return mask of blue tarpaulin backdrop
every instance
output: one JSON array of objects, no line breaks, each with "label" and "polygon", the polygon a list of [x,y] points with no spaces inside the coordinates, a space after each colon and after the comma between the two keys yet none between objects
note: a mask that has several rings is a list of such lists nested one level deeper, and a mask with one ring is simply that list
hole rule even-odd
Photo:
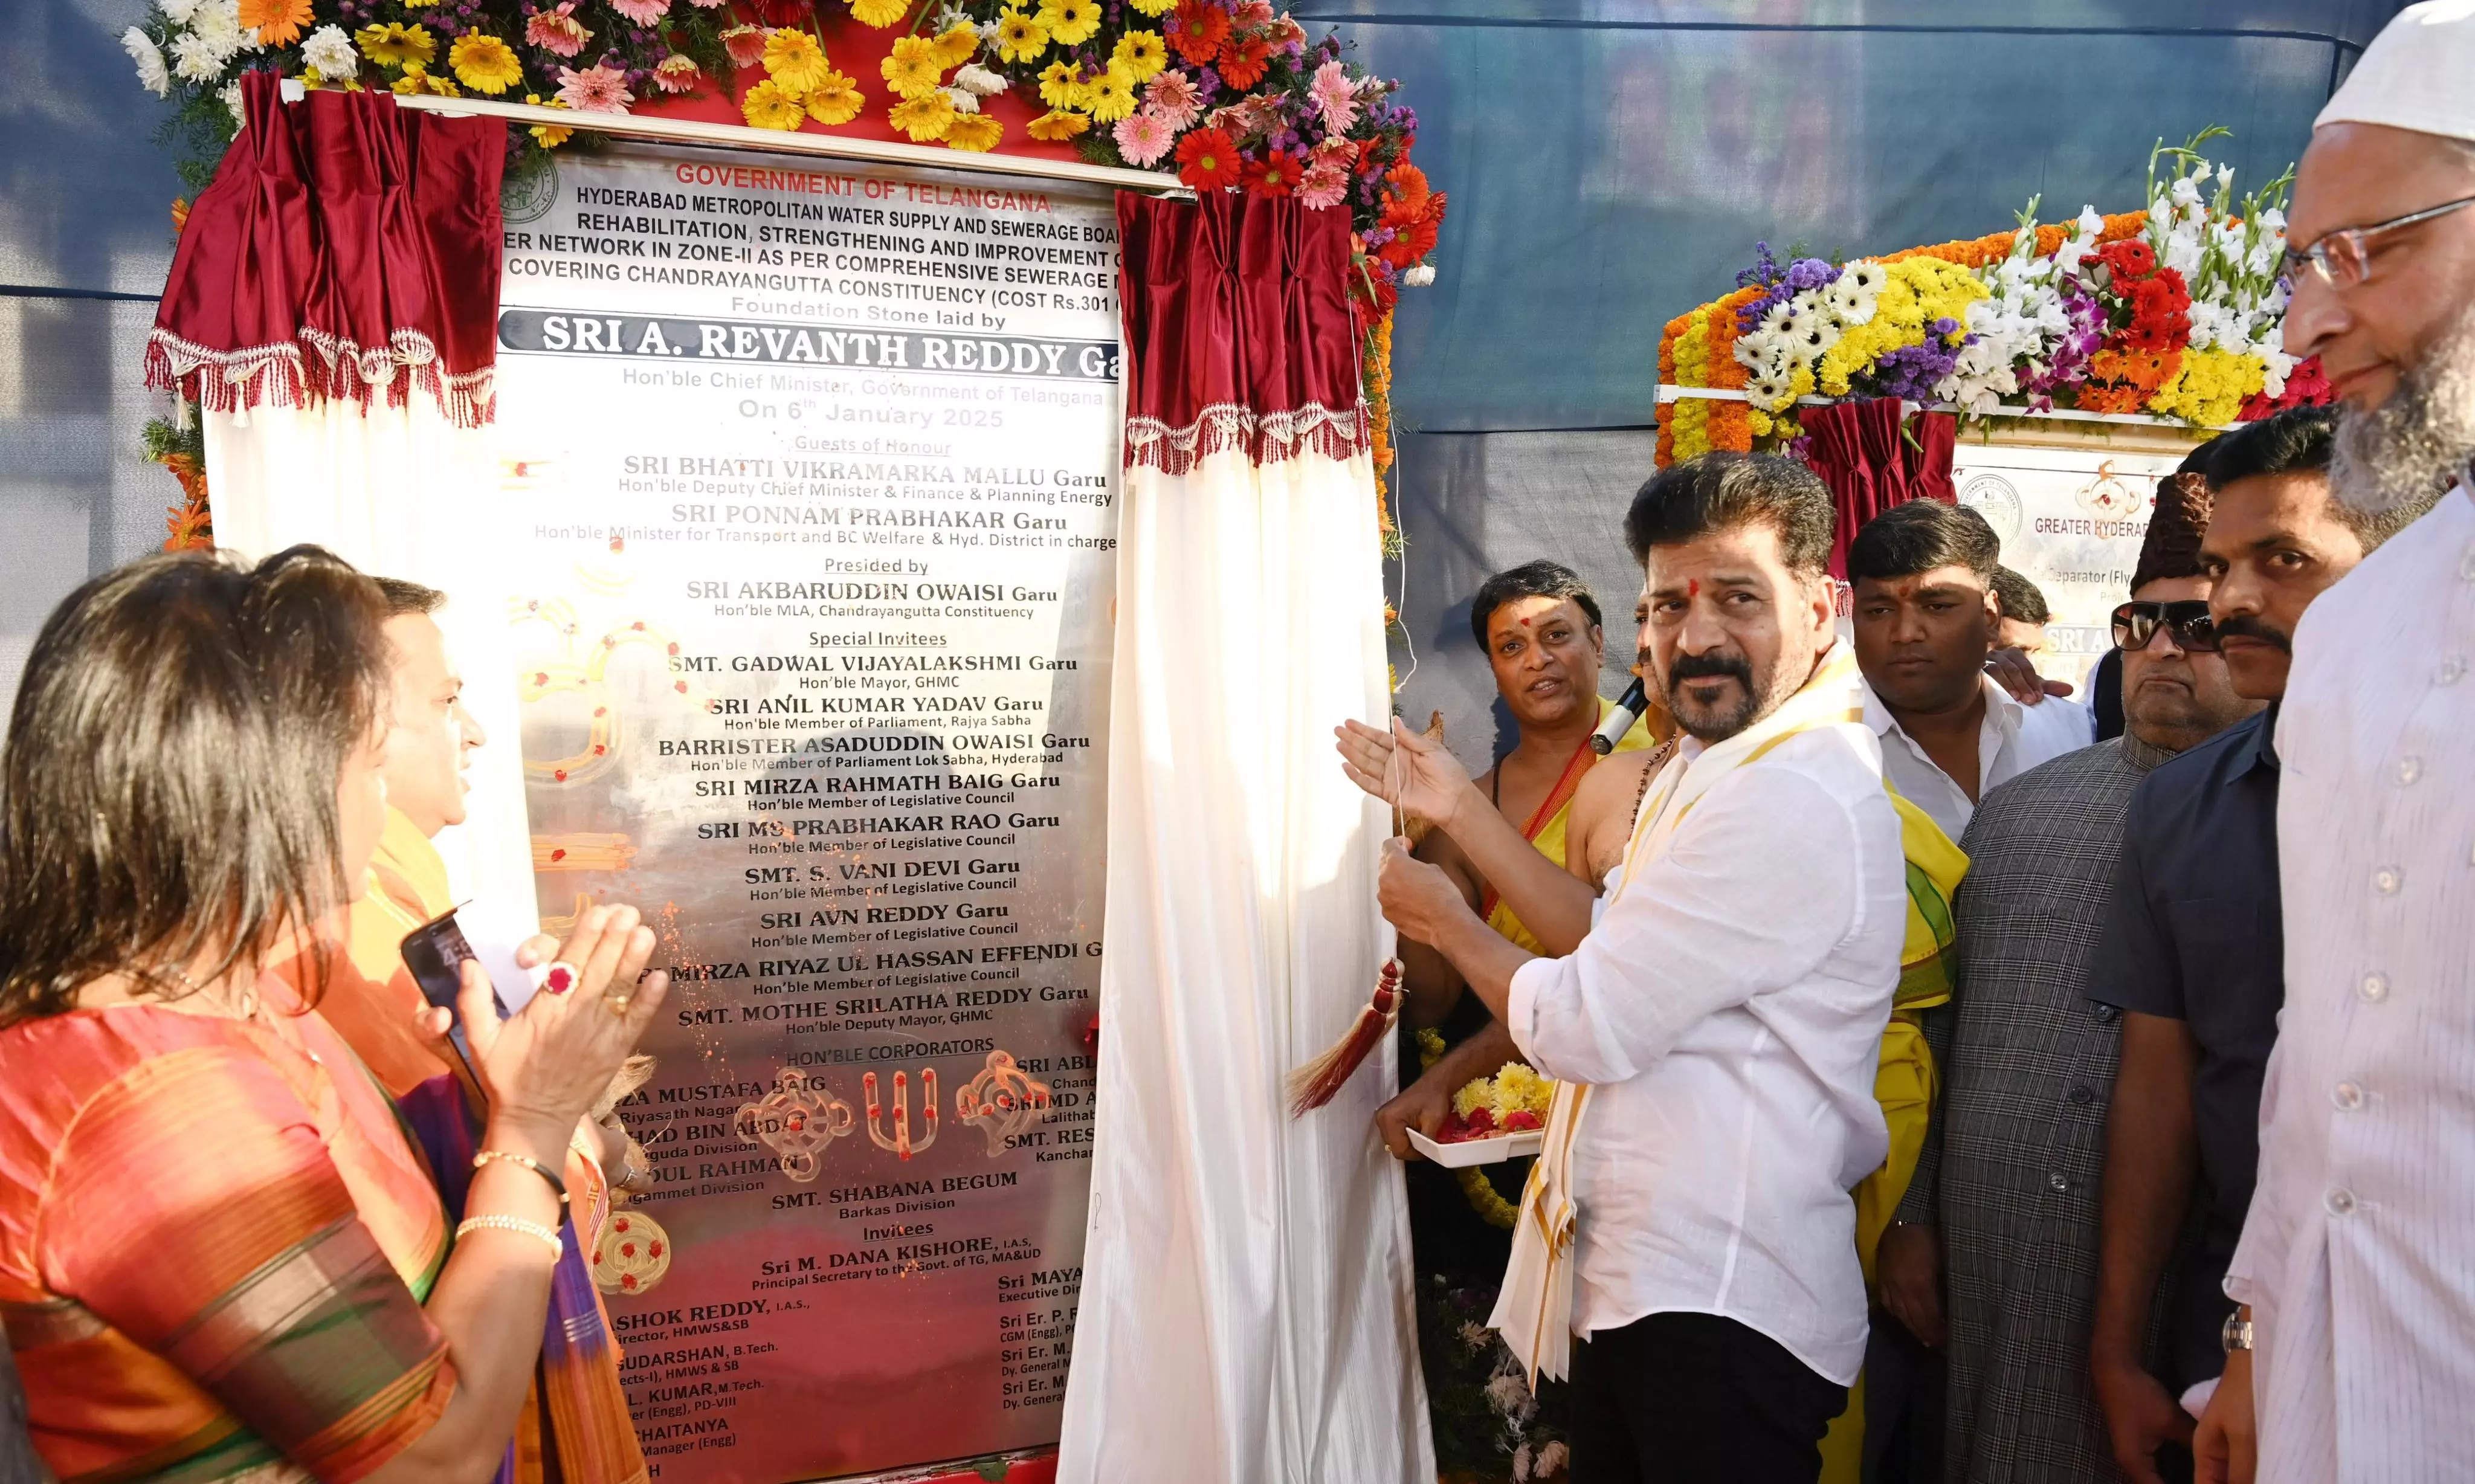
[{"label": "blue tarpaulin backdrop", "polygon": [[[1411,716],[1445,709],[1455,748],[1482,766],[1495,743],[1489,679],[1467,631],[1467,598],[1485,572],[1543,554],[1569,561],[1598,585],[1612,616],[1629,616],[1637,584],[1616,535],[1623,505],[1650,469],[1656,337],[1667,319],[1728,289],[1758,238],[1826,254],[1877,252],[1997,230],[2034,193],[2049,217],[2135,207],[2148,146],[2221,123],[2237,133],[2218,153],[2258,182],[2297,157],[2318,105],[2401,0],[1308,0],[1294,11],[1313,30],[1336,23],[1375,71],[1399,76],[1422,121],[1417,159],[1452,202],[1434,287],[1405,293],[1396,338],[1400,512],[1411,549],[1399,584],[1420,668],[1403,701]],[[136,431],[158,403],[139,385],[139,355],[171,251],[166,204],[182,189],[153,134],[163,109],[138,87],[115,37],[146,12],[139,0],[12,0],[0,47],[0,694],[12,693],[24,648],[49,606],[87,573],[155,547],[174,481],[142,458]],[[1631,660],[1629,617],[1614,624],[1610,676]]]}]

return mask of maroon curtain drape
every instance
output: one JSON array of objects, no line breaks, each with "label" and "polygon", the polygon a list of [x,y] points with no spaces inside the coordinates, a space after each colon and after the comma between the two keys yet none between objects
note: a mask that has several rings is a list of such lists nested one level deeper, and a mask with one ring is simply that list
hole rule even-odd
[{"label": "maroon curtain drape", "polygon": [[1857,531],[1874,517],[1898,504],[1922,498],[1955,503],[1956,495],[1951,476],[1956,431],[1955,416],[1946,412],[1921,412],[1912,441],[1903,435],[1900,401],[1889,398],[1803,408],[1798,422],[1809,443],[1806,458],[1831,491],[1836,520],[1830,574],[1845,581],[1847,550]]},{"label": "maroon curtain drape", "polygon": [[1295,201],[1212,191],[1192,204],[1120,193],[1116,201],[1121,242],[1121,304],[1127,353],[1125,461],[1184,474],[1208,454],[1241,448],[1256,464],[1276,461],[1308,448],[1342,459],[1370,449],[1371,421],[1360,390],[1360,324],[1346,290],[1351,258],[1348,213],[1336,208],[1310,209]]},{"label": "maroon curtain drape", "polygon": [[418,389],[460,426],[477,426],[492,416],[504,130],[494,119],[436,117],[399,109],[387,92],[317,90],[287,106],[271,73],[243,78],[244,127],[192,209],[181,238],[148,350],[147,381],[214,410],[306,405],[328,399],[400,405]]}]

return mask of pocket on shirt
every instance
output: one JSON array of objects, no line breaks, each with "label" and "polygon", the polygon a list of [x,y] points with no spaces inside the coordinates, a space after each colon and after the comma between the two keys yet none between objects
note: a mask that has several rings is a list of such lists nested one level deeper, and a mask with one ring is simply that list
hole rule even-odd
[{"label": "pocket on shirt", "polygon": [[2253,1008],[2226,995],[2193,995],[2193,988],[2219,981],[2229,961],[2259,952],[2266,937],[2275,934],[2277,924],[2262,904],[2247,898],[2197,898],[2166,903],[2166,918],[2173,937],[2183,988],[2186,1018],[2194,1035],[2204,1042],[2220,1045],[2243,1039]]}]

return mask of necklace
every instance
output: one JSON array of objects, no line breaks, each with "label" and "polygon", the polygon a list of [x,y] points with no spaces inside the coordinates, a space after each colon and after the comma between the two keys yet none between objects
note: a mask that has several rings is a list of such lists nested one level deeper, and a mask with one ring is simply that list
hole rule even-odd
[{"label": "necklace", "polygon": [[167,974],[179,982],[188,994],[201,996],[236,1013],[236,1018],[246,1021],[255,1021],[257,1017],[258,1003],[254,982],[239,988],[236,995],[230,997],[208,995],[205,987],[184,969],[176,965],[164,965],[158,972]]}]

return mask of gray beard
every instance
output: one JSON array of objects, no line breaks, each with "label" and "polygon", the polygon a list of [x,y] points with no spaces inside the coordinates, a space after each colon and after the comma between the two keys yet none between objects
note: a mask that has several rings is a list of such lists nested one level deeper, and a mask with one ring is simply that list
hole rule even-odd
[{"label": "gray beard", "polygon": [[2440,337],[2420,363],[2403,376],[2389,400],[2367,412],[2344,407],[2335,433],[2332,488],[2344,504],[2374,515],[2433,499],[2454,479],[2464,477],[2475,455],[2475,305],[2470,305]]}]

